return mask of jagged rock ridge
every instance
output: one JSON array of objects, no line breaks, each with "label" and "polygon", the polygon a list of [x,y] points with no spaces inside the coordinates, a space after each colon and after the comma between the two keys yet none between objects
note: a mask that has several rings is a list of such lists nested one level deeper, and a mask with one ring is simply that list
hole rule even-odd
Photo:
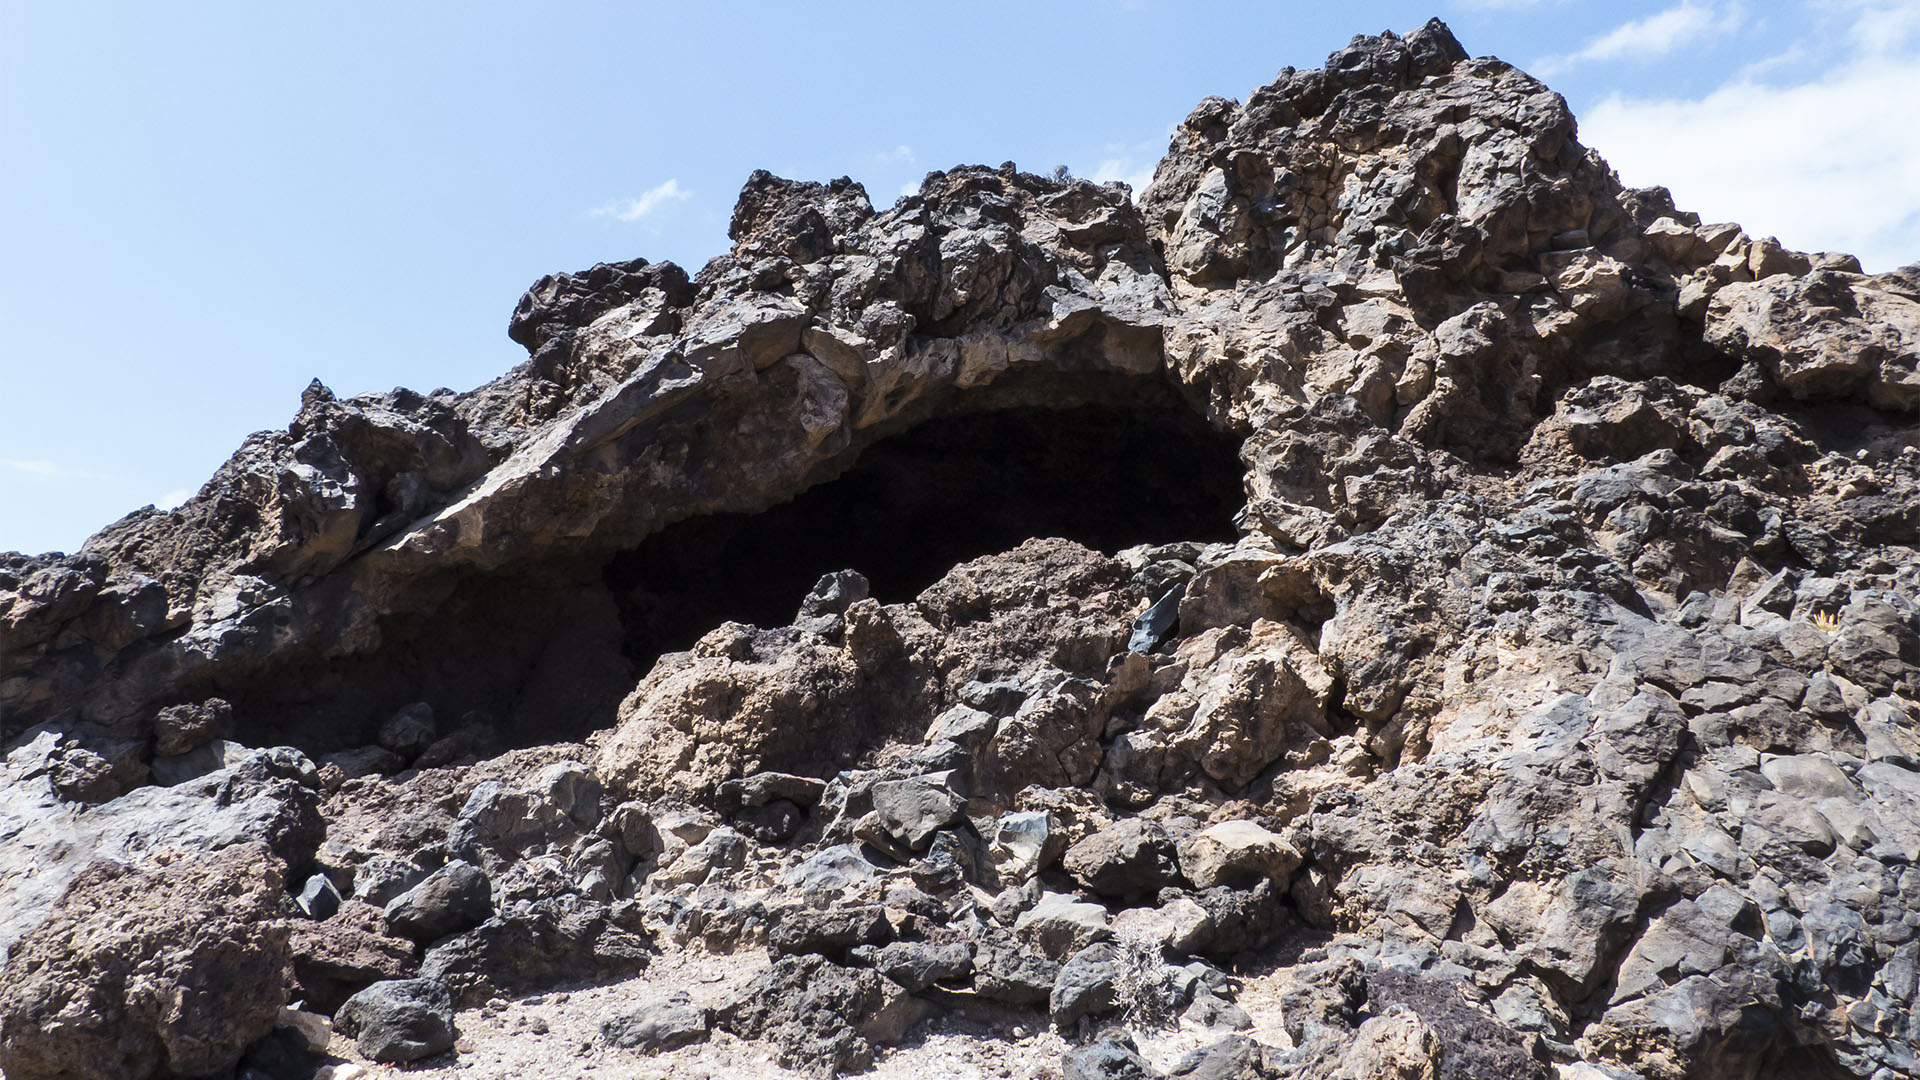
[{"label": "jagged rock ridge", "polygon": [[[1470,58],[1441,24],[1357,40],[1317,71],[1288,71],[1241,103],[1209,98],[1182,125],[1138,205],[1124,187],[976,167],[929,175],[919,194],[877,214],[858,185],[751,177],[732,220],[733,250],[696,274],[638,260],[540,280],[512,315],[529,362],[470,394],[306,395],[288,431],[257,435],[182,509],[132,514],[70,557],[4,557],[0,702],[9,749],[0,800],[0,1064],[17,1080],[269,1067],[272,1016],[220,1022],[159,1006],[104,1010],[100,981],[170,932],[88,904],[153,879],[180,920],[225,901],[194,893],[180,857],[259,883],[232,963],[325,1011],[342,1010],[368,1058],[444,1044],[450,1013],[571,981],[614,982],[718,952],[759,959],[734,1000],[672,999],[607,1019],[606,1041],[704,1060],[738,1039],[772,1043],[783,1065],[821,1073],[864,1068],[909,1029],[1043,1009],[1064,1038],[1068,1075],[1884,1077],[1916,1067],[1920,824],[1920,555],[1920,269],[1866,276],[1849,256],[1795,253],[1619,184],[1553,92],[1500,60]],[[88,959],[58,943],[88,925]]]}]

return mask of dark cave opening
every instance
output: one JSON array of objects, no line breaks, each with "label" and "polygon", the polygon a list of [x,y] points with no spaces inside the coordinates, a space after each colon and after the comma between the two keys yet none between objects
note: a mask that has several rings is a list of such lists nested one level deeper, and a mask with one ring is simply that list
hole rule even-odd
[{"label": "dark cave opening", "polygon": [[776,627],[792,620],[806,592],[824,573],[854,568],[870,580],[874,597],[887,604],[910,600],[960,562],[1013,548],[1031,537],[1062,537],[1109,553],[1141,543],[1234,540],[1234,516],[1244,503],[1236,439],[1216,432],[1186,408],[1084,405],[1065,409],[1015,408],[938,418],[872,445],[847,472],[763,513],[702,517],[671,526],[609,562],[605,575],[627,630],[625,654],[643,668],[664,652],[684,649],[726,620]]},{"label": "dark cave opening", "polygon": [[615,555],[513,567],[445,581],[438,601],[380,621],[378,645],[366,651],[277,667],[269,678],[234,673],[207,690],[232,699],[252,738],[286,742],[318,754],[369,744],[383,720],[413,701],[432,705],[442,735],[456,729],[491,730],[490,742],[517,747],[577,739],[612,724],[620,701],[663,653],[685,649],[727,620],[774,628],[792,622],[805,595],[822,575],[847,568],[866,574],[881,602],[909,601],[960,562],[1010,549],[1033,537],[1062,537],[1108,552],[1143,543],[1234,540],[1234,517],[1244,503],[1237,438],[1216,431],[1170,395],[1130,390],[1115,404],[985,410],[930,419],[867,447],[845,472],[761,513],[703,516],[682,521]]}]

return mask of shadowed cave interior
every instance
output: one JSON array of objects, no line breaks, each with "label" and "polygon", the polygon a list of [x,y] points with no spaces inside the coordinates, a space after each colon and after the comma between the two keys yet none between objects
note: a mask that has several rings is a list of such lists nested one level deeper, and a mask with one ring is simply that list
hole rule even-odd
[{"label": "shadowed cave interior", "polygon": [[324,661],[311,671],[223,689],[250,727],[317,753],[368,743],[382,719],[412,700],[431,703],[443,734],[466,721],[486,720],[512,746],[575,739],[613,723],[618,703],[661,654],[684,649],[727,620],[774,627],[791,622],[808,590],[822,575],[849,567],[865,574],[882,603],[909,601],[960,562],[1013,548],[1032,537],[1064,537],[1110,553],[1135,544],[1234,539],[1233,517],[1244,504],[1237,439],[1215,431],[1185,407],[1159,403],[1008,409],[941,417],[875,443],[846,472],[762,513],[715,515],[683,521],[602,562],[546,565],[463,578],[431,613],[384,620],[380,647],[370,653]]}]

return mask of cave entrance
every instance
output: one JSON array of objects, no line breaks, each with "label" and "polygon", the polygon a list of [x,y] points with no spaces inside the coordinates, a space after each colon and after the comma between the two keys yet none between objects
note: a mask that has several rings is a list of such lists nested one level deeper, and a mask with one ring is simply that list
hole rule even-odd
[{"label": "cave entrance", "polygon": [[662,653],[684,649],[727,620],[774,627],[791,622],[805,594],[824,573],[854,568],[869,579],[874,597],[887,604],[910,600],[960,562],[1007,550],[1035,537],[1066,538],[1109,553],[1141,543],[1235,540],[1234,516],[1244,504],[1237,440],[1214,430],[1184,406],[1157,403],[1118,407],[1094,404],[1065,408],[1010,408],[936,418],[874,444],[843,474],[762,513],[708,516],[671,526],[610,561],[604,573],[626,629],[625,654],[643,671]]},{"label": "cave entrance", "polygon": [[725,621],[784,627],[822,574],[850,568],[865,574],[881,602],[909,601],[960,562],[1010,549],[1034,537],[1061,537],[1109,552],[1142,543],[1233,540],[1235,515],[1244,504],[1237,439],[1215,431],[1168,392],[1128,388],[1115,403],[983,410],[931,419],[868,446],[845,472],[761,513],[704,516],[674,524],[625,551],[459,576],[435,586],[445,590],[435,603],[381,620],[378,646],[366,652],[320,659],[266,678],[239,676],[207,689],[232,699],[252,735],[324,753],[370,743],[382,720],[415,700],[431,704],[443,733],[478,722],[511,747],[578,739],[613,723],[619,702],[663,653],[685,650]]}]

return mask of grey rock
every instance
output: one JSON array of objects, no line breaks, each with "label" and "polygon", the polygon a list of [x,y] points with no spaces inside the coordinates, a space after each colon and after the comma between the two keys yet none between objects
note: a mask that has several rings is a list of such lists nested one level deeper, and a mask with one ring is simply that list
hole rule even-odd
[{"label": "grey rock", "polygon": [[455,861],[436,871],[386,905],[384,911],[388,925],[394,932],[423,944],[478,926],[493,913],[491,883],[484,871],[464,861]]},{"label": "grey rock", "polygon": [[1156,1080],[1161,1074],[1154,1070],[1139,1053],[1136,1045],[1130,1036],[1123,1032],[1107,1035],[1086,1046],[1068,1049],[1063,1056],[1061,1069],[1064,1080]]},{"label": "grey rock", "polygon": [[723,811],[734,812],[746,807],[761,807],[777,801],[783,801],[804,807],[816,806],[825,790],[825,782],[814,778],[774,772],[763,772],[724,782],[715,791],[716,802]]},{"label": "grey rock", "polygon": [[966,801],[960,795],[927,779],[914,779],[883,781],[874,785],[872,791],[873,806],[880,825],[888,834],[911,850],[923,850],[937,831],[960,819]]},{"label": "grey rock", "polygon": [[461,1008],[477,1005],[497,995],[539,992],[560,983],[624,978],[645,969],[655,949],[639,921],[637,912],[567,894],[519,904],[499,912],[477,927],[436,941],[421,960],[420,975],[444,982]]},{"label": "grey rock", "polygon": [[1110,943],[1096,943],[1078,952],[1062,964],[1049,997],[1049,1015],[1056,1027],[1063,1030],[1069,1029],[1082,1018],[1107,1014],[1120,1007],[1120,987],[1125,975],[1121,952]]},{"label": "grey rock", "polygon": [[67,882],[58,902],[31,931],[14,943],[0,987],[0,1070],[24,1080],[103,1080],[209,1074],[232,1069],[247,1047],[271,1032],[286,1001],[284,975],[289,962],[289,921],[279,918],[286,902],[281,865],[259,844],[238,844],[183,856],[162,866],[95,860]]},{"label": "grey rock", "polygon": [[835,891],[846,889],[874,879],[878,873],[873,863],[861,855],[858,845],[843,844],[820,849],[792,867],[783,875],[787,885],[804,890],[817,889]]},{"label": "grey rock", "polygon": [[380,746],[406,761],[411,761],[435,741],[438,733],[431,705],[425,702],[415,702],[396,712],[380,726],[377,741]]},{"label": "grey rock", "polygon": [[1270,1075],[1274,1072],[1268,1065],[1268,1052],[1256,1040],[1244,1035],[1229,1035],[1214,1042],[1193,1049],[1176,1061],[1166,1075],[1179,1080],[1249,1080]]},{"label": "grey rock", "polygon": [[659,1053],[706,1041],[710,1032],[710,1016],[708,1010],[690,1004],[669,1002],[613,1012],[603,1018],[600,1025],[601,1038],[610,1045],[652,1053]]},{"label": "grey rock", "polygon": [[1149,894],[1177,878],[1176,848],[1164,829],[1154,822],[1138,817],[1124,819],[1081,839],[1067,849],[1063,861],[1064,868],[1084,887],[1100,896],[1123,897]]},{"label": "grey rock", "polygon": [[232,717],[231,703],[216,697],[193,703],[169,706],[158,711],[153,720],[154,743],[153,752],[156,756],[177,756],[189,753],[230,728]]},{"label": "grey rock", "polygon": [[972,953],[964,943],[937,945],[920,942],[896,941],[877,949],[872,962],[873,968],[910,992],[916,993],[938,983],[964,981],[972,974],[974,965]]},{"label": "grey rock", "polygon": [[821,909],[801,907],[787,909],[779,913],[770,931],[768,945],[775,955],[800,954],[818,954],[839,957],[853,946],[883,944],[892,939],[893,931],[882,908],[872,905]]},{"label": "grey rock", "polygon": [[898,1041],[912,1024],[925,1014],[926,1004],[875,972],[838,966],[818,956],[791,956],[781,958],[734,1002],[716,1011],[716,1025],[741,1037],[773,1042],[780,1065],[823,1076],[862,1071],[872,1064],[875,1046]]},{"label": "grey rock", "polygon": [[1184,586],[1175,586],[1164,593],[1136,619],[1128,644],[1129,651],[1139,653],[1150,653],[1166,639],[1177,623],[1184,591]]},{"label": "grey rock", "polygon": [[1062,856],[1067,848],[1067,836],[1049,812],[1031,811],[1006,814],[997,819],[991,833],[988,858],[998,880],[1004,885],[1016,885],[1031,879]]},{"label": "grey rock", "polygon": [[425,978],[377,982],[349,998],[334,1015],[335,1029],[354,1040],[357,1051],[377,1062],[407,1063],[451,1049],[455,1039],[452,998],[445,986],[434,980]]},{"label": "grey rock", "polygon": [[1249,886],[1263,879],[1284,886],[1301,862],[1300,854],[1282,837],[1250,821],[1226,821],[1202,829],[1183,840],[1177,848],[1181,873],[1197,887],[1204,889],[1220,885]]},{"label": "grey rock", "polygon": [[975,989],[981,997],[1017,1006],[1045,1005],[1058,978],[1060,965],[1044,955],[1023,947],[1010,937],[997,937],[979,944],[974,955]]},{"label": "grey rock", "polygon": [[823,575],[802,601],[800,612],[801,616],[841,615],[853,604],[868,597],[871,586],[866,578],[854,570],[843,570]]},{"label": "grey rock", "polygon": [[1051,959],[1063,960],[1092,944],[1112,937],[1107,912],[1101,905],[1077,901],[1070,894],[1047,893],[1015,920],[1015,935]]},{"label": "grey rock", "polygon": [[331,918],[339,909],[343,899],[338,890],[328,878],[320,873],[308,878],[295,898],[301,909],[310,919],[325,920]]}]

